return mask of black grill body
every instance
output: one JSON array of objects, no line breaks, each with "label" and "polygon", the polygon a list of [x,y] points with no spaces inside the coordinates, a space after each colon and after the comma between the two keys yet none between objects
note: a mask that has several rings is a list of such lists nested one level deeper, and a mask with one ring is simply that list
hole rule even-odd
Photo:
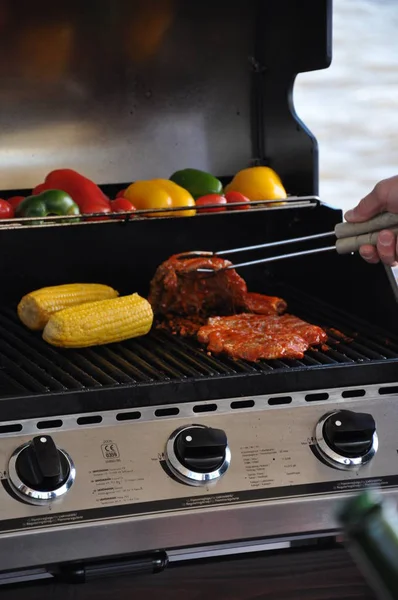
[{"label": "black grill body", "polygon": [[[124,294],[136,291],[146,296],[150,280],[160,262],[176,252],[197,248],[221,248],[253,244],[329,230],[342,218],[340,212],[318,205],[307,208],[246,211],[240,213],[203,215],[187,219],[146,219],[122,223],[100,223],[71,226],[32,228],[1,232],[2,261],[0,275],[3,282],[0,316],[0,348],[1,420],[172,403],[295,391],[395,381],[398,362],[398,333],[395,320],[396,304],[393,286],[384,267],[367,265],[357,256],[317,255],[247,268],[241,272],[251,290],[280,295],[288,301],[289,311],[330,331],[330,341],[326,348],[308,352],[302,360],[261,361],[255,364],[207,355],[196,341],[183,339],[154,330],[148,337],[107,346],[81,350],[58,350],[44,343],[39,335],[28,331],[17,321],[16,304],[23,294],[38,287],[76,281],[106,282]],[[34,248],[34,269],[25,247]]]}]

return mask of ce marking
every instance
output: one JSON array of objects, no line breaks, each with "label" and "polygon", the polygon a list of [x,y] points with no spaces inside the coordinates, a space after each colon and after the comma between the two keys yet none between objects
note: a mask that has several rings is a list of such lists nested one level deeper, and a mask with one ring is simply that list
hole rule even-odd
[{"label": "ce marking", "polygon": [[120,453],[118,448],[116,444],[111,442],[103,443],[101,447],[102,453],[105,459],[113,459],[118,458],[120,457]]}]

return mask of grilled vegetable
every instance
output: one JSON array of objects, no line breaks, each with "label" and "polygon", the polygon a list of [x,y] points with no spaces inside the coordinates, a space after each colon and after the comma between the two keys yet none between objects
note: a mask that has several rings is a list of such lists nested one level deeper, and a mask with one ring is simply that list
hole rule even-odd
[{"label": "grilled vegetable", "polygon": [[218,194],[208,194],[208,195],[201,197],[196,200],[196,207],[206,207],[210,205],[219,205],[219,207],[207,208],[198,208],[198,212],[221,212],[226,210],[225,205],[228,203],[225,197]]},{"label": "grilled vegetable", "polygon": [[13,218],[14,216],[14,209],[12,205],[7,201],[2,199],[0,199],[0,219],[4,219]]},{"label": "grilled vegetable", "polygon": [[89,303],[63,310],[51,316],[43,332],[43,339],[54,346],[69,348],[79,348],[118,342],[128,339],[145,335],[150,331],[153,321],[153,311],[148,301],[137,294],[133,294],[129,296]]},{"label": "grilled vegetable", "polygon": [[75,171],[70,169],[59,169],[53,171],[47,175],[45,182],[39,185],[33,190],[33,194],[37,194],[46,190],[55,189],[62,190],[68,194],[78,206],[81,213],[87,214],[94,213],[107,213],[111,212],[110,202],[100,188],[92,181]]},{"label": "grilled vegetable", "polygon": [[222,193],[222,183],[212,175],[206,172],[195,169],[189,168],[175,172],[170,178],[170,180],[189,191],[192,196],[196,199],[209,194],[218,194]]},{"label": "grilled vegetable", "polygon": [[134,212],[136,209],[134,205],[126,198],[122,197],[119,197],[114,200],[111,203],[112,213],[118,212]]},{"label": "grilled vegetable", "polygon": [[17,205],[15,212],[17,217],[45,217],[51,215],[63,216],[80,214],[79,208],[69,195],[63,191],[54,189],[45,191],[38,195],[28,196]]},{"label": "grilled vegetable", "polygon": [[[191,194],[185,189],[174,182],[164,179],[155,179],[154,182],[159,185],[168,192],[172,200],[172,208],[183,207],[195,207],[195,202]],[[194,210],[183,210],[181,211],[175,211],[171,213],[167,213],[167,215],[174,216],[194,216],[197,212]]]},{"label": "grilled vegetable", "polygon": [[13,208],[15,212],[15,210],[20,203],[25,199],[25,196],[13,196],[9,198],[8,197],[7,201]]},{"label": "grilled vegetable", "polygon": [[242,170],[236,174],[231,183],[226,186],[225,192],[239,192],[244,195],[252,201],[280,199],[285,199],[287,195],[280,178],[271,168],[259,166]]},{"label": "grilled vegetable", "polygon": [[[171,181],[162,179],[147,180],[138,181],[130,185],[124,193],[124,197],[131,201],[138,210],[143,209],[154,209],[178,207],[194,207],[195,203],[189,192]],[[193,216],[196,210],[187,210],[185,211],[179,211],[159,213],[158,216]],[[154,213],[147,216],[156,216],[157,214]]]},{"label": "grilled vegetable", "polygon": [[63,285],[43,288],[30,293],[24,296],[20,302],[17,309],[18,315],[23,324],[33,330],[42,330],[46,325],[52,314],[67,308],[90,302],[115,298],[118,296],[118,292],[108,286],[100,284],[67,284]]},{"label": "grilled vegetable", "polygon": [[[227,202],[230,206],[231,210],[245,210],[249,209],[250,200],[245,196],[239,192],[231,191],[225,193],[225,197]],[[241,206],[234,207],[233,204],[241,204]]]}]

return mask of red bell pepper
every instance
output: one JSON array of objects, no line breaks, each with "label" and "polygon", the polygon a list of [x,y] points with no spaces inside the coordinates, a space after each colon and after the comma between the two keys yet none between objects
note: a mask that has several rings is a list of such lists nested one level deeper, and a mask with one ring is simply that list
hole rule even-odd
[{"label": "red bell pepper", "polygon": [[69,194],[79,207],[81,213],[87,214],[96,213],[110,213],[112,209],[109,200],[98,186],[92,181],[73,170],[69,169],[59,169],[53,171],[47,175],[44,183],[36,187],[33,193],[35,194],[40,193],[46,190],[55,189],[61,190]]},{"label": "red bell pepper", "polygon": [[47,187],[45,183],[44,183],[37,185],[32,191],[32,195],[38,195],[45,191],[47,191]]},{"label": "red bell pepper", "polygon": [[9,198],[8,197],[7,201],[13,208],[15,211],[17,207],[25,198],[24,196],[14,196]]}]

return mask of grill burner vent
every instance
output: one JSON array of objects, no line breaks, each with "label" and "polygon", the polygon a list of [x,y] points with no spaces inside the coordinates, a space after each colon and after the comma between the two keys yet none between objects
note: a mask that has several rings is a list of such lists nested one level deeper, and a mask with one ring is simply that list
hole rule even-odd
[{"label": "grill burner vent", "polygon": [[310,402],[323,401],[328,400],[329,396],[328,393],[323,392],[319,393],[307,394],[304,399],[308,402]]},{"label": "grill burner vent", "polygon": [[[218,413],[223,414],[240,411],[244,412],[284,410],[308,406],[307,391],[291,393],[289,403],[275,404],[272,400],[278,400],[266,394],[256,396],[255,399],[248,398],[236,399],[225,398],[217,400],[217,403],[208,404],[200,404],[189,402],[174,406],[163,407],[157,406],[145,406],[138,411],[122,410],[107,410],[100,415],[96,412],[85,414],[64,414],[58,419],[43,421],[39,419],[22,419],[18,422],[8,423],[0,423],[0,436],[8,437],[20,432],[24,435],[36,436],[43,428],[43,424],[47,424],[46,430],[54,429],[54,431],[76,429],[90,427],[101,419],[101,425],[107,427],[130,422],[139,421],[143,422],[161,420],[173,420],[176,416],[194,421],[196,415],[201,412],[206,412],[197,408],[212,407],[209,416]],[[327,400],[311,401],[324,406],[325,414],[330,408],[330,403],[340,403],[347,388],[331,388],[317,395],[327,397]],[[382,396],[393,402],[398,400],[398,385],[394,385],[383,388]],[[370,402],[376,401],[379,393],[378,384],[365,386],[366,396]],[[362,402],[359,398],[353,402]],[[387,390],[392,390],[389,396]],[[309,394],[313,397],[317,394]]]}]

